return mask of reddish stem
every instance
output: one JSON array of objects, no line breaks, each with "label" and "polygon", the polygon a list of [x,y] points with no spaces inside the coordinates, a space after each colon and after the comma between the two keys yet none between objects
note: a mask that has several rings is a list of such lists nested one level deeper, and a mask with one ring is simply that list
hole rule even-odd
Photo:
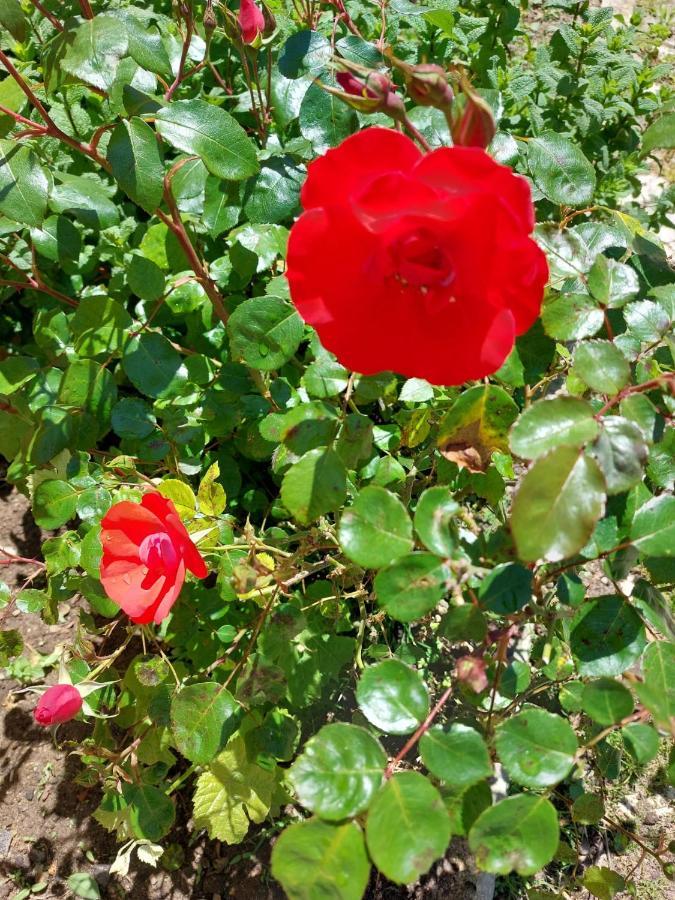
[{"label": "reddish stem", "polygon": [[410,738],[398,754],[388,764],[384,774],[384,779],[389,779],[392,775],[399,764],[427,731],[452,694],[452,686],[449,686],[444,692],[425,720]]},{"label": "reddish stem", "polygon": [[37,0],[31,0],[34,6],[58,31],[62,32],[64,31],[64,27],[60,21]]}]

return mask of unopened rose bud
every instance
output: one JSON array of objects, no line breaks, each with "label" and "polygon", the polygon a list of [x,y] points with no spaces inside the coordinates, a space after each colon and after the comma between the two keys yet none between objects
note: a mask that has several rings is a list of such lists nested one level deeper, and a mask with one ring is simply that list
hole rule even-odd
[{"label": "unopened rose bud", "polygon": [[454,144],[459,146],[487,148],[496,133],[496,127],[490,106],[477,93],[464,87],[463,92],[464,104],[460,113],[453,123],[451,131]]},{"label": "unopened rose bud", "polygon": [[263,1],[262,6],[262,10],[264,22],[263,37],[268,38],[275,32],[277,26],[276,19],[269,7]]},{"label": "unopened rose bud", "polygon": [[245,44],[250,45],[257,41],[262,35],[265,28],[265,21],[263,13],[257,6],[253,0],[241,0],[237,20],[239,27],[242,40]]},{"label": "unopened rose bud", "polygon": [[205,10],[203,18],[203,25],[206,32],[211,32],[217,27],[217,20],[211,3],[209,3]]},{"label": "unopened rose bud", "polygon": [[450,109],[454,98],[454,94],[447,80],[446,72],[441,66],[434,64],[418,64],[405,71],[406,85],[409,96],[419,105],[435,107],[445,111]]},{"label": "unopened rose bud", "polygon": [[34,711],[34,719],[40,726],[48,726],[65,722],[75,717],[79,712],[83,703],[82,698],[76,688],[70,684],[58,684],[49,688],[41,697]]},{"label": "unopened rose bud", "polygon": [[[396,92],[395,86],[387,74],[379,72],[370,72],[363,78],[359,77],[348,71],[337,73],[336,80],[345,93],[355,98],[350,104],[362,112],[368,113],[383,112],[396,120],[405,114],[405,109],[402,99]],[[348,102],[344,95],[340,95]]]}]

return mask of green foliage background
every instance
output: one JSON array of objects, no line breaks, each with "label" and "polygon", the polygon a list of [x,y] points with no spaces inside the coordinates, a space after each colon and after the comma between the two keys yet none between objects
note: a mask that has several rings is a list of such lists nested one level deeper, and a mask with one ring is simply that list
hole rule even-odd
[{"label": "green foliage background", "polygon": [[[273,3],[274,24],[258,49],[242,49],[225,8],[216,8],[216,31],[203,28],[204,5],[83,3],[64,20],[61,5],[0,0],[0,446],[9,481],[30,496],[37,524],[58,532],[43,543],[44,565],[15,597],[2,585],[0,603],[56,623],[61,602],[82,596],[78,637],[66,664],[71,679],[115,682],[88,698],[95,713],[90,737],[74,749],[87,763],[79,781],[104,789],[96,819],[148,863],[171,838],[178,790],[193,798],[194,827],[233,844],[266,819],[279,832],[271,869],[290,898],[361,898],[373,866],[395,883],[413,882],[444,854],[452,835],[465,835],[480,868],[550,892],[584,886],[597,898],[611,897],[626,884],[614,871],[578,866],[578,825],[608,828],[602,794],[624,767],[650,764],[675,729],[675,650],[671,601],[675,570],[673,315],[675,278],[656,233],[673,212],[673,187],[650,204],[640,202],[640,176],[675,147],[673,69],[658,57],[669,26],[566,0],[531,9],[505,0],[393,0],[380,4],[347,0],[347,8]],[[361,127],[391,120],[355,111],[320,86],[332,83],[336,57],[385,68],[384,46],[400,60],[464,67],[492,108],[499,130],[489,152],[530,179],[551,277],[541,317],[489,383],[442,389],[389,373],[365,378],[347,371],[324,349],[291,306],[283,273],[285,248],[308,162]],[[123,620],[98,583],[100,519],[115,500],[138,499],[149,481],[174,501],[214,573],[205,583],[188,582],[169,620],[140,634]],[[451,143],[441,111],[409,105],[409,117],[433,147]],[[0,663],[30,681],[18,632],[3,621]],[[507,775],[508,797],[493,799],[489,783],[497,770]],[[670,878],[673,865],[666,847],[647,848]],[[611,594],[598,596],[598,572],[609,578]]]}]

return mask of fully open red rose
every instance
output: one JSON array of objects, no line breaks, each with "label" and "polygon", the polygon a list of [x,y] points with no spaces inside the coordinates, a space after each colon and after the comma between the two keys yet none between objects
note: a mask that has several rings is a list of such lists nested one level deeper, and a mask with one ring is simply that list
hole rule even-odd
[{"label": "fully open red rose", "polygon": [[310,164],[301,197],[305,211],[292,228],[288,252],[288,276],[292,299],[304,320],[315,327],[324,346],[349,368],[365,375],[390,370],[439,384],[457,384],[491,374],[499,368],[514,345],[515,336],[526,331],[537,318],[548,273],[545,256],[530,236],[534,226],[534,211],[527,182],[475,147],[441,148],[424,156],[410,139],[392,129],[370,128],[354,135]]},{"label": "fully open red rose", "polygon": [[184,583],[186,568],[199,578],[204,578],[207,574],[205,563],[182,523],[172,501],[154,491],[144,495],[140,504],[124,501],[114,504],[102,520],[101,538],[103,553],[100,571],[102,584],[108,596],[118,604],[136,623],[161,622],[169,612]]},{"label": "fully open red rose", "polygon": [[75,717],[83,706],[82,697],[74,686],[70,684],[58,684],[51,687],[42,695],[34,711],[34,718],[37,723],[43,726],[48,726],[65,722]]}]

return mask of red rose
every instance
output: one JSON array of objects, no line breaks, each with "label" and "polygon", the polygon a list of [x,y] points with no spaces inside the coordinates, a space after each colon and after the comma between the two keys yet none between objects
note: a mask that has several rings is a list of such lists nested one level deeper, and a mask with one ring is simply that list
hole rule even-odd
[{"label": "red rose", "polygon": [[82,707],[82,698],[76,688],[70,684],[58,684],[49,688],[41,697],[34,711],[34,719],[40,726],[48,726],[65,722],[75,717]]},{"label": "red rose", "polygon": [[349,368],[365,375],[390,370],[445,386],[483,377],[497,371],[514,345],[515,336],[526,331],[537,318],[548,273],[545,256],[530,236],[534,226],[534,211],[527,182],[477,148],[442,148],[424,156],[409,138],[391,129],[371,128],[355,134],[310,164],[301,197],[305,211],[292,228],[288,249],[287,272],[292,299],[303,318],[316,329],[324,346]]},{"label": "red rose", "polygon": [[263,33],[265,26],[265,20],[262,12],[256,5],[253,0],[241,0],[237,19],[240,29],[243,41],[247,44],[252,44]]},{"label": "red rose", "polygon": [[204,578],[207,574],[205,563],[182,523],[172,501],[154,491],[144,495],[140,504],[124,501],[114,504],[102,520],[101,538],[103,554],[100,570],[102,584],[106,593],[137,623],[161,622],[169,612],[184,583],[186,568],[199,578]]}]

